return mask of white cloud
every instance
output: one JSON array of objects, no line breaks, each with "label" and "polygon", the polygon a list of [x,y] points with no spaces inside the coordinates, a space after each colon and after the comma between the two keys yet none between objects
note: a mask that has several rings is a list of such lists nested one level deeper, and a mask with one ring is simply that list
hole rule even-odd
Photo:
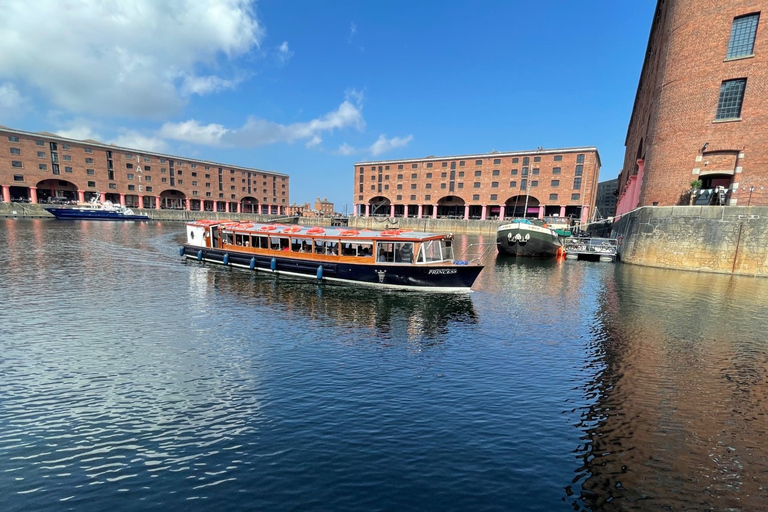
[{"label": "white cloud", "polygon": [[225,70],[229,61],[257,47],[265,34],[253,11],[251,0],[133,0],[129,2],[94,0],[63,1],[59,0],[35,0],[33,9],[27,0],[4,0],[0,27],[0,75],[13,83],[16,89],[47,97],[54,107],[77,113],[140,116],[162,115],[177,111],[184,103],[188,94],[204,94],[232,86],[234,82],[228,75],[238,72]]},{"label": "white cloud", "polygon": [[166,141],[156,137],[149,137],[134,131],[129,131],[120,135],[109,143],[128,148],[134,148],[152,152],[165,153],[169,152],[169,147]]},{"label": "white cloud", "polygon": [[407,146],[409,142],[414,138],[411,134],[406,137],[394,137],[388,140],[382,133],[375,143],[371,145],[369,149],[372,155],[376,156],[389,151],[395,148]]},{"label": "white cloud", "polygon": [[159,134],[160,137],[209,146],[220,146],[222,138],[228,131],[223,125],[218,124],[200,125],[195,119],[180,123],[165,123],[161,128]]},{"label": "white cloud", "polygon": [[258,118],[249,118],[243,127],[236,129],[229,129],[219,124],[200,125],[197,121],[191,120],[181,123],[165,123],[160,131],[160,136],[182,141],[215,146],[252,147],[277,143],[291,143],[301,140],[307,140],[307,148],[320,144],[322,133],[350,127],[362,131],[366,125],[362,115],[362,107],[345,100],[337,109],[318,118],[305,122],[285,125]]},{"label": "white cloud", "polygon": [[103,138],[89,126],[84,124],[82,125],[76,125],[66,129],[56,130],[56,134],[62,137],[77,140],[93,140],[103,142]]},{"label": "white cloud", "polygon": [[314,135],[310,140],[306,142],[305,146],[308,148],[312,148],[320,145],[322,141],[321,137],[317,135]]},{"label": "white cloud", "polygon": [[357,31],[357,27],[355,23],[353,22],[352,21],[350,28],[350,32],[348,40],[348,42],[352,43],[351,42]]},{"label": "white cloud", "polygon": [[278,49],[277,53],[277,57],[281,64],[285,64],[295,53],[289,49],[288,41],[282,43]]},{"label": "white cloud", "polygon": [[358,151],[353,147],[346,143],[342,143],[339,147],[336,153],[345,156],[349,156]]},{"label": "white cloud", "polygon": [[5,82],[0,84],[0,119],[5,118],[14,118],[21,115],[27,108],[27,99],[23,97],[13,83]]}]

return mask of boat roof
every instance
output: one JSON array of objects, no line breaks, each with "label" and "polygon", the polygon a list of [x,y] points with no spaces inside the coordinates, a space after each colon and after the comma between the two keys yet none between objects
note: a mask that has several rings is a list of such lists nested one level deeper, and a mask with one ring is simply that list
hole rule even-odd
[{"label": "boat roof", "polygon": [[248,222],[244,222],[221,220],[197,220],[188,222],[188,226],[207,227],[219,225],[229,231],[242,233],[246,232],[252,235],[265,235],[302,236],[320,238],[338,238],[368,240],[375,239],[420,241],[424,240],[445,238],[451,235],[394,229],[381,230],[357,229],[344,226],[338,227],[304,226],[296,224],[291,224]]}]

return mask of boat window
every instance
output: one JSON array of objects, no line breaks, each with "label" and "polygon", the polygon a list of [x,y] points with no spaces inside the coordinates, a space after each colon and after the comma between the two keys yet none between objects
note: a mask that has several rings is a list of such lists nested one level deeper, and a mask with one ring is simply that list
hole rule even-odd
[{"label": "boat window", "polygon": [[377,255],[376,262],[395,262],[395,243],[377,242]]},{"label": "boat window", "polygon": [[442,255],[443,259],[450,260],[454,260],[454,254],[452,244],[452,240],[444,239],[441,244]]},{"label": "boat window", "polygon": [[325,250],[324,243],[322,240],[314,240],[314,253],[317,254],[325,254]]},{"label": "boat window", "polygon": [[230,234],[225,232],[222,232],[221,237],[222,243],[225,244],[231,244],[232,242],[230,236]]},{"label": "boat window", "polygon": [[312,242],[309,240],[302,240],[301,243],[301,247],[300,252],[307,253],[312,253]]},{"label": "boat window", "polygon": [[291,251],[296,252],[302,252],[302,242],[300,239],[294,238],[290,240],[291,246]]},{"label": "boat window", "polygon": [[403,242],[401,243],[395,243],[395,262],[404,263],[413,263],[413,242]]},{"label": "boat window", "polygon": [[279,251],[280,249],[280,239],[279,237],[271,236],[270,238],[269,236],[270,242],[270,249],[272,250]]},{"label": "boat window", "polygon": [[428,263],[431,262],[440,261],[443,259],[441,253],[441,245],[440,241],[436,240],[430,240],[422,244],[421,251],[421,256],[419,261]]},{"label": "boat window", "polygon": [[265,236],[254,236],[254,242],[253,247],[258,247],[262,249],[268,249],[269,247],[269,237]]},{"label": "boat window", "polygon": [[341,240],[341,254],[345,256],[366,257],[372,257],[372,242],[364,243],[345,241]]}]

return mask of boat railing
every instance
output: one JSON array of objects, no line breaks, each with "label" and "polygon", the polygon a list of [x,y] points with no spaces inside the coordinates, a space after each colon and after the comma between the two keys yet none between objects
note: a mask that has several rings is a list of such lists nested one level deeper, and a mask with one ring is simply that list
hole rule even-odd
[{"label": "boat railing", "polygon": [[600,238],[571,237],[566,239],[564,246],[564,251],[569,252],[604,254],[616,254],[618,250],[618,243],[616,239]]},{"label": "boat railing", "polygon": [[489,242],[487,243],[476,243],[468,245],[461,253],[460,257],[456,258],[457,261],[467,261],[470,263],[480,263],[485,260],[486,255],[492,250],[496,250],[497,242]]}]

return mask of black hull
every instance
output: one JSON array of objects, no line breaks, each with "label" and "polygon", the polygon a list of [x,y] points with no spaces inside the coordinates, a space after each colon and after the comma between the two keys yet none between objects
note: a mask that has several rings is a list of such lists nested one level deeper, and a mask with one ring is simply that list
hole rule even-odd
[{"label": "black hull", "polygon": [[513,237],[511,239],[506,231],[498,233],[497,240],[497,248],[499,253],[508,255],[526,257],[555,257],[562,246],[558,237],[554,236],[543,235],[539,233],[531,233],[527,240],[523,239],[517,240]]},{"label": "black hull", "polygon": [[383,264],[358,264],[342,262],[322,262],[286,257],[256,255],[248,253],[229,252],[219,249],[203,248],[185,245],[180,250],[180,255],[187,259],[254,270],[282,273],[321,280],[332,280],[376,286],[421,290],[456,291],[469,291],[483,267],[476,265],[450,265],[438,266]]}]

